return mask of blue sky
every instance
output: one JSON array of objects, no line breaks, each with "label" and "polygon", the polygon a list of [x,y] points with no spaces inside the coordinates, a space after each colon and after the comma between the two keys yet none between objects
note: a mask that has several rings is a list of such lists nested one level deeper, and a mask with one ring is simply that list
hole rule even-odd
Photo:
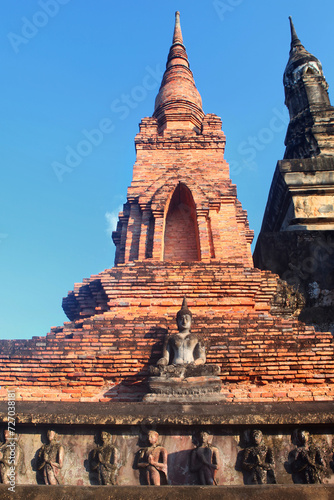
[{"label": "blue sky", "polygon": [[333,26],[334,3],[330,0],[318,2],[307,0],[226,0],[216,1],[184,0],[161,2],[150,0],[118,2],[111,0],[0,0],[0,44],[2,71],[0,86],[2,122],[0,140],[2,153],[0,231],[1,277],[0,286],[0,338],[26,338],[47,333],[51,326],[61,325],[67,319],[61,308],[62,299],[76,282],[113,266],[114,247],[109,234],[121,204],[126,201],[126,190],[131,181],[133,164],[135,160],[134,139],[141,118],[151,115],[172,38],[175,11],[180,10],[184,41],[197,87],[202,96],[204,112],[221,115],[227,140],[225,157],[230,162],[232,179],[237,185],[239,199],[248,213],[251,228],[258,234],[275,165],[283,156],[287,117],[284,101],[282,78],[290,47],[289,14],[293,18],[298,35],[305,47],[320,59],[331,91],[334,81],[333,48],[334,43]]}]

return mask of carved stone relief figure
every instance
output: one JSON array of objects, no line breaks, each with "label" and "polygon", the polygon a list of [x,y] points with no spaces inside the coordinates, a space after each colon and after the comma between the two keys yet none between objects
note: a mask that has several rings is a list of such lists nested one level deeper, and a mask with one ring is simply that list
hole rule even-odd
[{"label": "carved stone relief figure", "polygon": [[45,484],[51,485],[55,485],[60,484],[59,477],[59,473],[63,466],[64,456],[64,448],[57,440],[58,436],[54,430],[48,430],[47,435],[48,443],[44,444],[40,449],[38,453],[37,460],[37,466],[38,470],[42,470]]},{"label": "carved stone relief figure", "polygon": [[102,431],[101,436],[102,445],[97,447],[93,452],[91,463],[91,470],[97,470],[99,474],[99,483],[103,485],[117,485],[117,478],[119,467],[119,452],[116,446],[112,445],[112,437],[110,433]]},{"label": "carved stone relief figure", "polygon": [[293,433],[292,440],[297,446],[291,453],[289,457],[289,461],[292,471],[295,475],[293,482],[307,484],[318,483],[322,483],[322,474],[325,468],[325,464],[319,449],[310,442],[309,433],[303,430],[298,429]]},{"label": "carved stone relief figure", "polygon": [[203,430],[199,435],[197,449],[192,450],[190,458],[190,471],[197,473],[198,484],[205,485],[210,485],[217,484],[215,477],[220,465],[219,453],[218,449],[209,442],[209,434]]},{"label": "carved stone relief figure", "polygon": [[159,438],[159,434],[155,431],[152,430],[148,432],[149,446],[140,450],[137,465],[138,468],[144,470],[146,474],[146,481],[148,485],[158,485],[167,484],[167,460],[168,454],[165,448],[158,444]]},{"label": "carved stone relief figure", "polygon": [[10,435],[10,431],[6,428],[3,433],[4,441],[0,445],[0,482],[4,484],[10,484],[10,477],[9,479],[10,472],[10,467],[16,467],[18,463],[20,456],[20,449],[15,440],[14,443],[15,447],[13,449],[13,445],[11,445]]},{"label": "carved stone relief figure", "polygon": [[263,436],[261,430],[254,430],[251,435],[252,445],[245,449],[241,466],[244,471],[249,473],[249,477],[246,484],[259,484],[276,483],[275,472],[275,463],[272,450],[266,446],[263,440]]}]

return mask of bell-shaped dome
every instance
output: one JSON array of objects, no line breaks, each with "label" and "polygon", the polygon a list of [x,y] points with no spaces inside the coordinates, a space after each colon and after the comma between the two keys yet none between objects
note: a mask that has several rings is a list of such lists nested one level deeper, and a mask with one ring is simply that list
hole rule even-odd
[{"label": "bell-shaped dome", "polygon": [[291,32],[291,45],[288,63],[285,69],[283,79],[284,86],[289,86],[293,85],[305,74],[314,74],[319,76],[323,76],[322,66],[319,60],[313,55],[306,50],[300,41],[296,33],[291,17],[289,16]]},{"label": "bell-shaped dome", "polygon": [[176,11],[175,20],[175,25],[172,45],[169,52],[166,68],[159,91],[155,103],[155,108],[153,116],[157,118],[160,132],[165,129],[193,129],[200,130],[204,114],[202,110],[202,102],[201,97],[195,85],[193,75],[190,69],[186,50],[184,46],[180,24],[180,14]]}]

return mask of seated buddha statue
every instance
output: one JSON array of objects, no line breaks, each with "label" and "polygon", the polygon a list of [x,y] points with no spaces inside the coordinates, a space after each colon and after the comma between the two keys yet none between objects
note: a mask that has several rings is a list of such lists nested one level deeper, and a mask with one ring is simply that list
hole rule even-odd
[{"label": "seated buddha statue", "polygon": [[158,366],[175,365],[186,365],[190,364],[199,365],[204,364],[206,361],[205,349],[195,334],[191,333],[190,330],[192,322],[192,314],[187,305],[186,297],[184,297],[181,309],[177,313],[176,320],[178,329],[178,333],[167,337],[163,350],[163,355],[157,363]]},{"label": "seated buddha statue", "polygon": [[178,333],[166,337],[164,344],[162,356],[158,361],[156,366],[151,368],[151,374],[169,377],[180,377],[182,378],[206,375],[215,375],[219,373],[220,369],[218,365],[210,365],[206,364],[206,358],[205,347],[197,335],[191,332],[192,314],[187,305],[186,297],[184,297],[181,309],[177,312],[176,321],[178,329]]}]

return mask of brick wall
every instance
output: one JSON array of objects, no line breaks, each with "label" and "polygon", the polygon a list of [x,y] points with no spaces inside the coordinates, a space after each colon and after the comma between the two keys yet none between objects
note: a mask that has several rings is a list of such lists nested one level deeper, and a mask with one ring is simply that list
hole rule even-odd
[{"label": "brick wall", "polygon": [[[127,202],[120,214],[117,229],[113,234],[116,250],[115,264],[126,263],[139,259],[144,261],[150,254],[154,260],[164,260],[164,252],[165,232],[169,227],[166,221],[171,197],[181,183],[189,192],[190,204],[188,199],[185,204],[194,210],[195,231],[197,235],[198,256],[195,260],[209,261],[213,258],[229,263],[241,263],[252,267],[250,244],[254,234],[249,229],[247,216],[236,196],[236,188],[230,181],[228,163],[224,160],[225,136],[221,129],[221,119],[211,114],[204,117],[201,131],[187,130],[166,130],[158,135],[158,126],[156,118],[144,118],[140,125],[140,131],[135,140],[137,155],[133,170],[133,179],[127,195]],[[149,218],[154,219],[154,230],[153,239],[148,240],[148,222]],[[191,220],[188,234],[193,234]],[[152,252],[148,246],[152,244]]]},{"label": "brick wall", "polygon": [[[35,337],[30,340],[0,341],[0,362],[3,367],[0,397],[6,400],[8,387],[16,387],[18,399],[30,400],[95,401],[139,401],[145,393],[149,367],[161,356],[163,340],[166,334],[176,332],[175,316],[185,293],[194,317],[192,331],[201,337],[207,348],[207,362],[221,365],[222,393],[228,401],[307,401],[332,399],[334,395],[334,346],[332,334],[324,332],[315,332],[313,327],[304,325],[294,318],[286,319],[271,315],[270,304],[277,291],[277,277],[271,273],[236,265],[223,266],[219,263],[164,263],[156,264],[146,262],[120,266],[91,277],[82,284],[78,284],[65,301],[76,317],[62,327],[52,328],[46,337]],[[109,309],[102,314],[94,310],[94,288],[97,296],[101,296],[101,286]],[[90,309],[86,308],[81,290],[89,288],[90,284],[94,285],[89,296]]]}]

